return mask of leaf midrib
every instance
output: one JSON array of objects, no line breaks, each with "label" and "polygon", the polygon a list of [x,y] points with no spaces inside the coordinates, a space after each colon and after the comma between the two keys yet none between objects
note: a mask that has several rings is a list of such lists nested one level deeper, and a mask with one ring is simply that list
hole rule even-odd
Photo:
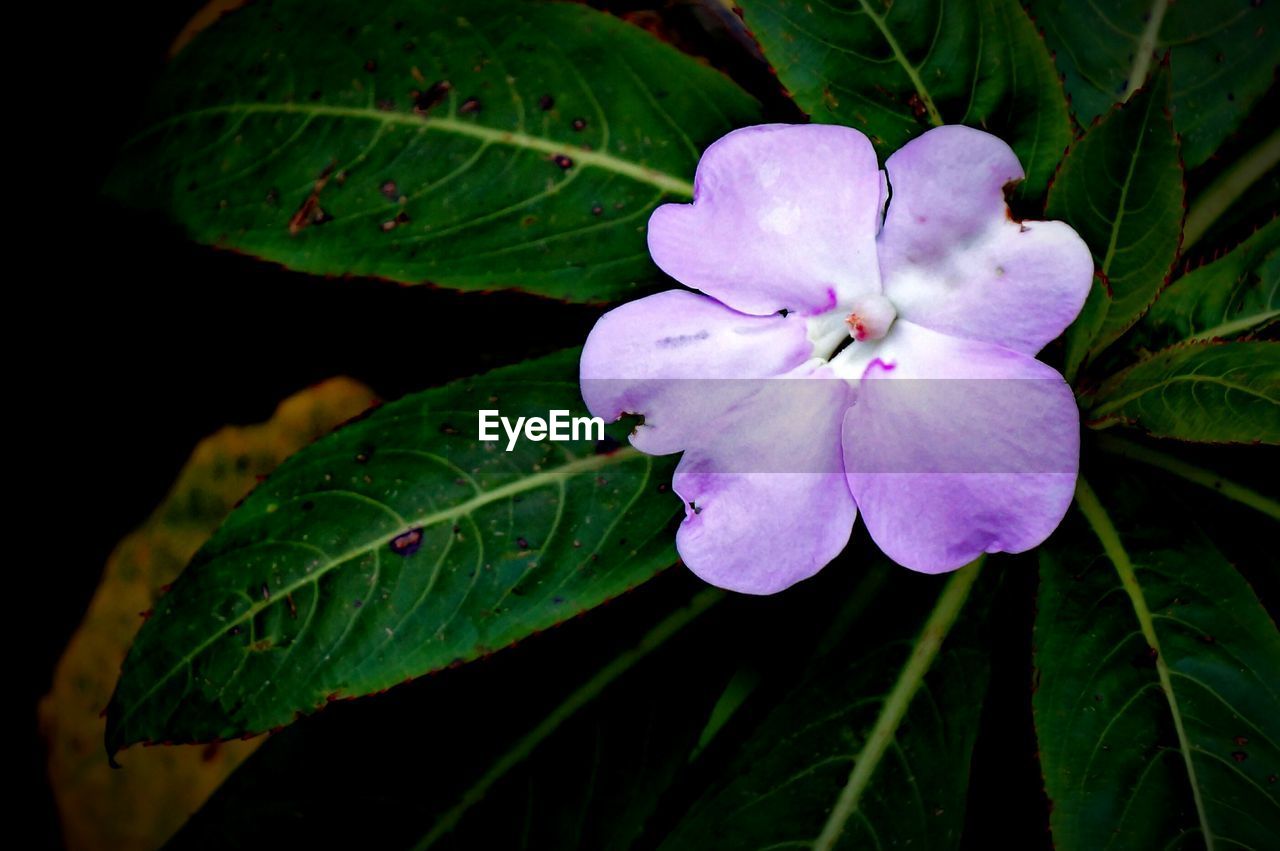
[{"label": "leaf midrib", "polygon": [[[476,495],[461,503],[419,518],[408,518],[392,532],[375,538],[360,546],[330,557],[327,563],[308,573],[296,582],[282,588],[269,599],[255,602],[239,616],[221,625],[216,632],[183,657],[155,680],[150,688],[134,701],[113,725],[117,733],[155,693],[176,674],[187,666],[232,627],[246,623],[260,612],[305,586],[316,582],[328,572],[353,559],[373,551],[413,529],[437,525],[467,515],[495,501],[549,485],[561,483],[578,475],[639,458],[649,458],[632,447],[623,447],[611,453],[577,458],[555,469],[539,472]],[[237,550],[232,550],[218,557],[234,556]]]},{"label": "leaf midrib", "polygon": [[859,4],[866,15],[875,25],[884,38],[897,62],[903,69],[921,99],[933,126],[941,126],[944,122],[942,117],[928,90],[925,86],[916,67],[909,61],[896,38],[888,27],[886,19],[873,11],[867,0],[859,0]]},{"label": "leaf midrib", "polygon": [[1215,851],[1215,838],[1211,830],[1192,756],[1192,749],[1174,690],[1167,660],[1162,652],[1152,616],[1131,561],[1117,531],[1105,509],[1082,475],[1077,481],[1076,503],[1100,542],[1107,557],[1112,563],[1129,598],[1144,639],[1155,654],[1155,665],[1159,681],[1172,717],[1176,735],[1193,797],[1199,826],[1205,841],[1207,851]]},{"label": "leaf midrib", "polygon": [[1181,342],[1203,342],[1234,334],[1264,323],[1280,315],[1280,309],[1264,309],[1254,313],[1237,314],[1235,318],[1201,330],[1185,338]]},{"label": "leaf midrib", "polygon": [[1109,414],[1133,401],[1151,393],[1176,383],[1187,382],[1197,383],[1204,382],[1220,386],[1227,390],[1239,392],[1275,404],[1280,404],[1279,400],[1251,387],[1242,385],[1214,376],[1187,374],[1189,375],[1172,376],[1127,395],[1100,405],[1091,412],[1098,416]]},{"label": "leaf midrib", "polygon": [[[1138,143],[1133,146],[1130,156],[1126,176],[1122,186],[1115,219],[1112,225],[1108,247],[1101,264],[1102,273],[1110,278],[1110,267],[1117,251],[1119,235],[1126,210],[1128,192],[1132,184],[1136,166],[1142,152],[1142,141],[1145,137],[1150,120],[1154,96],[1149,96],[1145,105],[1142,122],[1137,135]],[[1116,300],[1112,297],[1108,302]]]},{"label": "leaf midrib", "polygon": [[598,168],[648,184],[674,195],[692,198],[694,185],[683,178],[624,159],[604,151],[587,150],[572,143],[560,143],[521,131],[498,129],[449,116],[433,117],[378,109],[373,107],[349,107],[326,104],[275,102],[229,103],[182,112],[154,124],[127,142],[127,147],[165,128],[197,118],[225,114],[289,114],[371,121],[384,125],[410,126],[424,131],[434,129],[491,143],[540,152],[549,156],[569,156],[575,165]]},{"label": "leaf midrib", "polygon": [[[1100,270],[1105,280],[1110,281],[1110,268],[1117,250],[1119,237],[1127,202],[1127,198],[1141,150],[1141,144],[1136,144],[1131,151],[1125,179],[1122,185],[1115,217],[1111,225],[1107,250],[1100,264]],[[1108,285],[1104,289],[1100,309],[1101,313],[1098,319],[1093,337],[1086,345],[1086,355],[1101,350],[1098,342],[1108,327],[1112,308],[1118,300]],[[1138,138],[1140,143],[1145,135],[1150,118],[1152,97],[1148,97]]]}]

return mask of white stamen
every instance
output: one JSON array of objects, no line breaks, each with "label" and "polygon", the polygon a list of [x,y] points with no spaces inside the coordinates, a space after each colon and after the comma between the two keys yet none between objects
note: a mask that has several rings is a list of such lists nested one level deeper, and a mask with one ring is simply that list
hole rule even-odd
[{"label": "white stamen", "polygon": [[862,296],[851,305],[851,311],[845,319],[849,334],[856,341],[879,340],[885,336],[897,315],[894,305],[882,294],[874,293]]}]

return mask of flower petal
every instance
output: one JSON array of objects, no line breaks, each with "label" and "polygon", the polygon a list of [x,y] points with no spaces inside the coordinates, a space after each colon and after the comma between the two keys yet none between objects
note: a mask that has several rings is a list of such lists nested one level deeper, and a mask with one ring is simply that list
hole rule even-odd
[{"label": "flower petal", "polygon": [[686,502],[686,517],[677,534],[677,548],[685,564],[699,577],[722,588],[752,594],[772,594],[813,575],[844,550],[857,513],[843,473],[839,433],[850,390],[845,381],[829,378],[785,378],[756,382],[758,390],[749,401],[720,419],[682,459],[673,478],[673,488]]},{"label": "flower petal", "polygon": [[1033,355],[1070,325],[1083,306],[1092,282],[1094,265],[1088,247],[1069,225],[1054,221],[1013,222],[1003,195],[1005,185],[1024,176],[1014,151],[993,135],[955,124],[930,130],[891,155],[885,163],[892,195],[878,243],[884,290],[902,318],[951,335],[994,343]]},{"label": "flower petal", "polygon": [[984,552],[1021,552],[1040,544],[1060,523],[1072,500],[1078,468],[1079,442],[1078,412],[1071,389],[1055,370],[1027,355],[992,344],[955,338],[900,320],[860,383],[857,399],[845,418],[843,432],[844,459],[850,488],[872,537],[886,554],[906,567],[929,574],[954,570]]},{"label": "flower petal", "polygon": [[653,211],[647,237],[652,258],[663,270],[683,284],[701,290],[741,312],[764,315],[784,309],[805,314],[819,313],[864,292],[880,290],[874,240],[879,223],[881,186],[875,153],[867,138],[855,129],[826,125],[763,125],[738,129],[715,142],[704,153],[697,169],[693,204],[666,204]]},{"label": "flower petal", "polygon": [[664,454],[684,448],[730,406],[756,389],[757,380],[783,374],[804,363],[813,351],[801,316],[750,316],[733,311],[711,298],[683,290],[670,290],[622,305],[600,317],[586,341],[580,364],[582,394],[591,413],[611,421],[627,413],[644,415],[645,421],[632,436],[633,444],[647,453]]}]

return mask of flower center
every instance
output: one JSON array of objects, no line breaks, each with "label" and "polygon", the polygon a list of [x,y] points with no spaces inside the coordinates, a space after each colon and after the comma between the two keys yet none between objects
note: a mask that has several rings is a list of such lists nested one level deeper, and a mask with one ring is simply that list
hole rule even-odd
[{"label": "flower center", "polygon": [[876,293],[864,295],[851,305],[851,311],[845,319],[849,334],[855,341],[879,340],[885,336],[897,315],[894,305],[883,294]]}]

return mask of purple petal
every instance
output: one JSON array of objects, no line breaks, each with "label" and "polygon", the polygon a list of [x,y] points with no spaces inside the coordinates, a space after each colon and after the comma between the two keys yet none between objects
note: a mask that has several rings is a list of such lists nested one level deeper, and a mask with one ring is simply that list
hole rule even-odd
[{"label": "purple petal", "polygon": [[811,576],[837,556],[847,544],[857,512],[843,474],[840,427],[850,390],[845,381],[831,378],[783,378],[755,383],[759,389],[751,399],[720,419],[680,461],[672,487],[686,502],[686,517],[677,534],[677,548],[685,564],[703,580],[725,589],[754,594],[772,594]]},{"label": "purple petal", "polygon": [[1061,222],[1011,221],[1003,192],[1005,185],[1024,176],[1014,152],[994,135],[953,124],[928,131],[890,156],[885,164],[892,194],[878,244],[884,290],[902,318],[950,335],[991,342],[1033,355],[1065,329],[1079,312],[1090,289],[1094,265],[1089,249],[1072,228]]},{"label": "purple petal", "polygon": [[581,389],[590,413],[612,421],[627,413],[644,415],[645,422],[632,437],[633,444],[648,453],[663,454],[683,449],[729,407],[756,389],[757,380],[783,374],[806,362],[813,351],[801,316],[750,316],[733,311],[713,299],[687,291],[673,289],[625,304],[601,316],[586,341],[580,364]]},{"label": "purple petal", "polygon": [[889,557],[911,569],[933,574],[956,569],[984,552],[1022,552],[1039,544],[1058,526],[1071,502],[1078,468],[1079,438],[1078,411],[1070,388],[1055,370],[1027,355],[987,343],[951,337],[899,319],[861,381],[856,402],[846,416],[843,429],[844,456],[849,485],[872,538]]},{"label": "purple petal", "polygon": [[715,142],[704,153],[697,169],[693,204],[660,206],[650,217],[648,236],[649,248],[655,262],[677,281],[702,291],[745,313],[764,315],[784,309],[805,314],[819,313],[864,292],[880,290],[874,239],[879,222],[881,187],[875,152],[866,137],[854,129],[825,125],[763,125],[738,129]]}]

